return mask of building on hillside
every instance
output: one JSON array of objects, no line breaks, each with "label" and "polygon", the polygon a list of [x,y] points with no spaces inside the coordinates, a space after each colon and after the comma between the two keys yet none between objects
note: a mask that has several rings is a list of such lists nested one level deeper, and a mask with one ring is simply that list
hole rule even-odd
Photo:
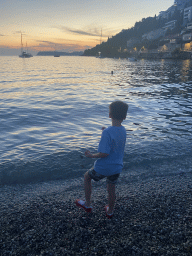
[{"label": "building on hillside", "polygon": [[190,30],[192,30],[192,23],[188,23],[187,25],[187,29]]},{"label": "building on hillside", "polygon": [[163,28],[165,31],[169,29],[171,30],[174,29],[176,24],[177,20],[175,20],[165,23],[165,26]]},{"label": "building on hillside", "polygon": [[184,6],[190,1],[188,0],[175,0],[174,3],[175,6],[177,6],[177,10],[182,10],[186,7]]},{"label": "building on hillside", "polygon": [[164,38],[162,41],[162,42],[166,42],[169,43],[167,42],[172,43],[181,43],[182,41],[182,35],[181,35],[179,33],[175,34],[169,35],[165,37]]},{"label": "building on hillside", "polygon": [[184,23],[186,23],[192,20],[192,6],[189,7],[184,9],[184,15],[183,20],[184,18]]},{"label": "building on hillside", "polygon": [[164,19],[168,19],[169,15],[170,14],[166,11],[161,11],[158,16],[157,19],[163,18]]},{"label": "building on hillside", "polygon": [[188,22],[182,30],[180,34],[182,35],[188,33],[190,33],[192,29],[192,22],[189,23]]},{"label": "building on hillside", "polygon": [[181,46],[181,44],[173,43],[167,43],[163,45],[158,48],[158,51],[161,52],[171,52],[175,50],[176,48],[180,48]]},{"label": "building on hillside", "polygon": [[[171,18],[176,10],[184,11],[182,10],[184,10],[186,5],[189,1],[190,0],[175,0],[173,5],[170,7],[165,11],[161,11],[158,16],[157,19],[162,18],[167,19]],[[186,9],[188,9],[187,7]],[[187,13],[187,10],[186,11]]]},{"label": "building on hillside", "polygon": [[184,51],[191,52],[192,50],[192,41],[187,43],[186,43],[182,45],[182,50]]},{"label": "building on hillside", "polygon": [[161,18],[168,19],[173,16],[174,12],[176,11],[177,7],[178,6],[174,5],[172,6],[165,11],[161,11],[158,16],[157,19]]},{"label": "building on hillside", "polygon": [[142,36],[142,40],[154,40],[160,38],[161,36],[165,36],[165,30],[163,29],[158,29],[156,30],[155,30],[145,34]]},{"label": "building on hillside", "polygon": [[159,46],[158,50],[161,51],[166,51],[170,52],[174,50],[176,48],[180,48],[182,43],[182,36],[179,34],[172,34],[174,35],[169,35],[165,37],[161,40],[159,42]]},{"label": "building on hillside", "polygon": [[190,41],[188,42],[192,41],[192,33],[187,33],[189,34],[184,34],[182,37],[183,41]]}]

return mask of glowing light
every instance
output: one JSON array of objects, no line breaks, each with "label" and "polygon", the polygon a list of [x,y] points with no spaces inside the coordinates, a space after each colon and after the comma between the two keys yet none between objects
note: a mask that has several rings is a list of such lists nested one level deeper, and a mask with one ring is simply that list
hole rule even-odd
[{"label": "glowing light", "polygon": [[186,43],[184,46],[183,50],[186,51],[190,51],[192,47],[191,41],[190,43]]}]

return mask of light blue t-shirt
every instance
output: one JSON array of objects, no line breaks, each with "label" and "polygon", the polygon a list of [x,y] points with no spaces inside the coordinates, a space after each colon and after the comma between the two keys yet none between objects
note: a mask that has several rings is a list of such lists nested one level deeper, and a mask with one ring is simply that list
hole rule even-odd
[{"label": "light blue t-shirt", "polygon": [[107,157],[101,158],[95,161],[94,167],[95,171],[102,175],[109,176],[115,174],[117,174],[121,172],[123,167],[123,161],[124,151],[126,139],[126,131],[124,127],[122,126],[111,126],[109,127],[103,131],[99,145],[98,150],[98,152],[110,154]]}]

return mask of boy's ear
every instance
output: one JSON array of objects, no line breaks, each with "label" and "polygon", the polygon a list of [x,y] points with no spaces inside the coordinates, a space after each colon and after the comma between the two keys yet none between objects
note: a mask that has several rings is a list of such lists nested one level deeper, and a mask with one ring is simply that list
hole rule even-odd
[{"label": "boy's ear", "polygon": [[110,111],[109,113],[109,118],[112,118]]}]

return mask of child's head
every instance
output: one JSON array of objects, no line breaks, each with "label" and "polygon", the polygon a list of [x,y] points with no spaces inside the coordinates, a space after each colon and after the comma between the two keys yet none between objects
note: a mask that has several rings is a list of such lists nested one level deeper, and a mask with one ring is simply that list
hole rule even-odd
[{"label": "child's head", "polygon": [[112,102],[109,106],[109,113],[111,118],[114,119],[123,121],[126,117],[128,109],[128,104],[125,103],[121,101],[114,101],[116,102]]}]

